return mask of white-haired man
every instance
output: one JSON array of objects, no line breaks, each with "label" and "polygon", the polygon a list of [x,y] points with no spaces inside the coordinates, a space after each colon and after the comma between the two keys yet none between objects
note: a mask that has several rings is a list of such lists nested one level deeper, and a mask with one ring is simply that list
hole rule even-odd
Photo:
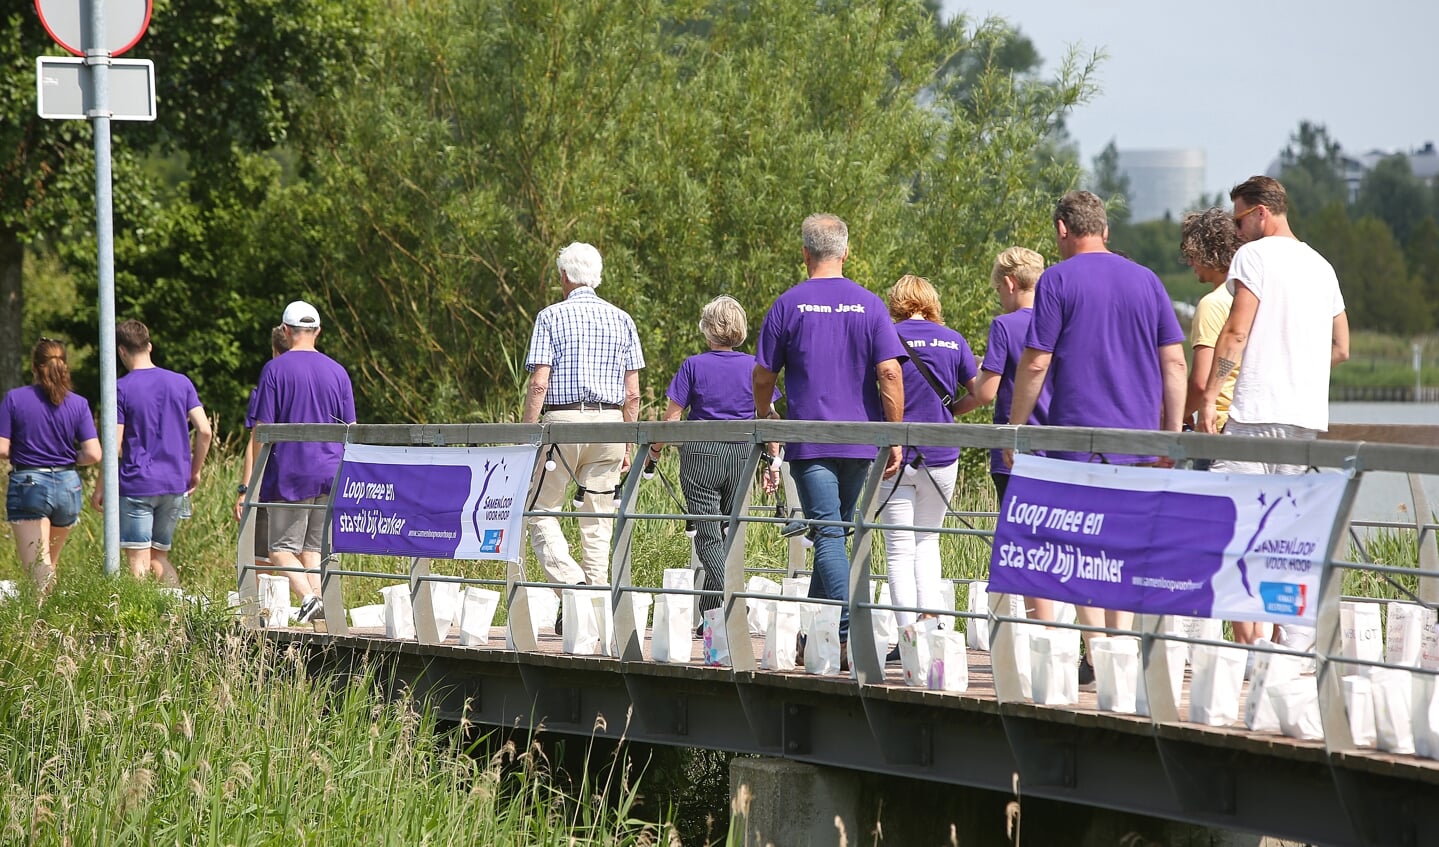
[{"label": "white-haired man", "polygon": [[[639,418],[639,371],[645,364],[634,321],[625,311],[599,298],[595,292],[601,281],[602,259],[596,247],[577,241],[561,250],[557,260],[563,299],[538,313],[525,362],[530,376],[521,422],[633,422]],[[579,488],[579,511],[604,514],[613,510],[615,490],[628,457],[624,443],[576,443],[556,445],[548,457],[555,459],[555,469],[538,472],[531,495],[534,510],[558,511],[572,479]],[[582,547],[580,563],[573,558],[556,516],[527,518],[531,545],[548,581],[556,583],[603,585],[609,582],[609,556],[613,525],[610,517],[578,517]]]}]

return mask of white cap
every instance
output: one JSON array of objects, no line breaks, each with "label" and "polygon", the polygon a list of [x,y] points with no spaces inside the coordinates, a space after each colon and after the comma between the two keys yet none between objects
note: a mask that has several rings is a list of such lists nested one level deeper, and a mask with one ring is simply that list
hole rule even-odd
[{"label": "white cap", "polygon": [[304,329],[318,329],[320,325],[320,318],[317,310],[307,302],[301,301],[293,301],[285,308],[282,319],[282,323],[292,327]]}]

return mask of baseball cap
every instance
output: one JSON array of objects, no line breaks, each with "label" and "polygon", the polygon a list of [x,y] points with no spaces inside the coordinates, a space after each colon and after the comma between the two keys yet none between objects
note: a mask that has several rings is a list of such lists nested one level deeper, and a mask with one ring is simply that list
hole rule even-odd
[{"label": "baseball cap", "polygon": [[292,327],[307,329],[318,329],[320,325],[320,318],[317,310],[307,302],[301,301],[293,301],[283,311],[282,323]]}]

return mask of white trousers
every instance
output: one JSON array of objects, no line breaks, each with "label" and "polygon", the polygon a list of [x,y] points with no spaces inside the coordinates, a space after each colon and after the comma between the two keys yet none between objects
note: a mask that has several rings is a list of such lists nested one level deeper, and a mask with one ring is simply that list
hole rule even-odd
[{"label": "white trousers", "polygon": [[[884,535],[890,592],[892,605],[923,608],[940,608],[944,604],[941,591],[940,533],[903,530],[885,530]],[[956,480],[957,462],[936,468],[917,468],[905,466],[899,474],[882,484],[879,501],[886,504],[881,513],[882,523],[895,525],[938,528],[942,526]],[[896,611],[896,620],[900,627],[915,623],[916,612]]]},{"label": "white trousers", "polygon": [[[555,452],[556,469],[547,472],[537,467],[531,490],[534,510],[557,511],[563,507],[570,484],[575,483],[587,489],[576,511],[600,513],[603,517],[577,517],[582,551],[579,563],[574,558],[557,517],[539,516],[526,518],[530,540],[536,557],[549,583],[609,585],[610,546],[613,530],[614,490],[620,479],[620,471],[627,447],[624,443],[589,443],[585,444],[559,444]],[[552,411],[544,416],[543,422],[616,422],[624,420],[619,410],[591,411]],[[544,461],[548,451],[541,451],[540,462]]]}]

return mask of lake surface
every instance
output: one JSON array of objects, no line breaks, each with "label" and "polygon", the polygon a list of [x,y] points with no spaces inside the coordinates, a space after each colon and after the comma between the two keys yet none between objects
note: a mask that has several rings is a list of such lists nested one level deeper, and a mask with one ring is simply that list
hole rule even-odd
[{"label": "lake surface", "polygon": [[[1406,474],[1370,472],[1365,474],[1355,506],[1352,519],[1359,520],[1413,521],[1413,501]],[[1439,425],[1439,403],[1399,403],[1335,402],[1330,404],[1330,423],[1370,423]],[[1423,476],[1422,481],[1431,512],[1439,510],[1439,477]]]}]

